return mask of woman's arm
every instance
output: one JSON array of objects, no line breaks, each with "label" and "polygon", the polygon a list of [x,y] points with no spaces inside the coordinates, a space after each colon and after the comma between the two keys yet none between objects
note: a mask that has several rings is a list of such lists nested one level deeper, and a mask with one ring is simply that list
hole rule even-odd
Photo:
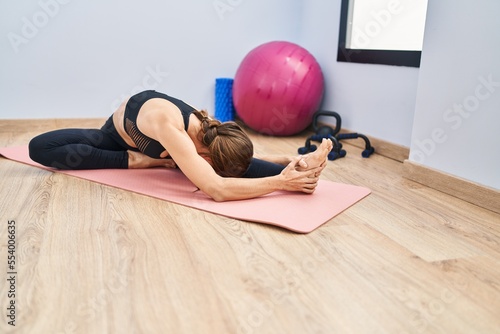
[{"label": "woman's arm", "polygon": [[300,157],[295,158],[283,171],[280,175],[269,177],[252,179],[240,178],[224,178],[215,173],[213,169],[207,161],[197,154],[195,145],[189,136],[182,127],[173,125],[172,122],[162,122],[161,131],[157,131],[157,137],[159,141],[165,148],[185,175],[201,190],[216,201],[223,201],[245,199],[261,196],[278,190],[295,191],[299,191],[307,193],[313,193],[317,185],[318,177],[314,175],[320,168],[312,169],[301,173],[294,168],[301,161]]}]

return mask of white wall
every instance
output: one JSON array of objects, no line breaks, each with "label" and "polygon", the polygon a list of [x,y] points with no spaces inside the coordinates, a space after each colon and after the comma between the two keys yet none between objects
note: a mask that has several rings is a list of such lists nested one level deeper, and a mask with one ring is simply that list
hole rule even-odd
[{"label": "white wall", "polygon": [[0,118],[53,118],[104,117],[110,114],[121,99],[142,88],[157,89],[181,98],[198,107],[214,110],[214,85],[216,77],[233,77],[239,63],[249,50],[260,44],[275,39],[294,41],[298,29],[296,23],[300,15],[301,0],[275,0],[271,2],[263,0],[209,0],[169,1],[163,0],[121,1],[117,0],[97,2],[62,0],[32,0],[28,1],[4,1],[0,3]]},{"label": "white wall", "polygon": [[429,2],[413,129],[410,154],[410,160],[438,170],[500,190],[500,132],[498,128],[500,121],[500,19],[500,2],[493,0],[479,0],[474,2],[466,0],[440,0]]},{"label": "white wall", "polygon": [[[248,51],[262,43],[273,40],[287,40],[304,46],[317,58],[324,72],[326,83],[324,109],[337,111],[342,114],[344,127],[409,147],[418,71],[413,68],[373,65],[337,63],[336,58],[341,0],[212,0],[168,1],[162,0],[92,2],[64,0],[31,0],[0,3],[0,84],[0,118],[41,118],[106,117],[123,97],[140,88],[154,88],[177,96],[198,107],[213,110],[214,100],[214,82],[216,77],[233,77],[240,62]],[[34,29],[29,29],[31,24],[37,24]]]}]

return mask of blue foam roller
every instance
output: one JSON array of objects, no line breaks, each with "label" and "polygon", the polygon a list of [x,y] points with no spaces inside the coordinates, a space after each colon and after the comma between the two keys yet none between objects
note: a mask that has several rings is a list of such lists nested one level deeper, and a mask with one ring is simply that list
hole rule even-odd
[{"label": "blue foam roller", "polygon": [[234,120],[235,110],[233,104],[232,93],[233,79],[227,78],[217,78],[215,88],[215,118],[222,122],[230,121]]}]

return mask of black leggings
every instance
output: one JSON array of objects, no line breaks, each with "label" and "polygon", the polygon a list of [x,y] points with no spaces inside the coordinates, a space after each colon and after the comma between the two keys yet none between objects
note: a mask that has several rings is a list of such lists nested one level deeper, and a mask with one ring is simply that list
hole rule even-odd
[{"label": "black leggings", "polygon": [[[128,155],[127,150],[138,151],[138,149],[130,146],[123,140],[116,130],[113,123],[112,116],[106,122],[101,129],[65,129],[48,132],[40,135],[32,139],[29,144],[29,155],[32,160],[48,167],[67,170],[92,169],[124,169],[128,168]],[[253,158],[249,167],[243,177],[251,178],[271,176],[280,174],[285,166]]]}]

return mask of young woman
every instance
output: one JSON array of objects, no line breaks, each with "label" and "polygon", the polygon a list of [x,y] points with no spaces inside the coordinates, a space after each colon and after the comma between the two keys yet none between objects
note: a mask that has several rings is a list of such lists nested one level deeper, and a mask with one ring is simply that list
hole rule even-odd
[{"label": "young woman", "polygon": [[325,166],[326,157],[332,146],[331,141],[325,140],[315,152],[304,157],[299,156],[291,159],[258,159],[253,157],[253,144],[243,130],[234,122],[221,123],[210,118],[205,111],[199,111],[180,100],[159,92],[149,90],[137,94],[125,101],[100,129],[62,129],[39,135],[30,141],[29,150],[31,159],[43,165],[63,169],[145,168],[162,166],[169,167],[179,167],[186,176],[201,190],[216,201],[222,201],[254,198],[277,190],[296,191],[312,193],[317,185],[319,175]]}]

